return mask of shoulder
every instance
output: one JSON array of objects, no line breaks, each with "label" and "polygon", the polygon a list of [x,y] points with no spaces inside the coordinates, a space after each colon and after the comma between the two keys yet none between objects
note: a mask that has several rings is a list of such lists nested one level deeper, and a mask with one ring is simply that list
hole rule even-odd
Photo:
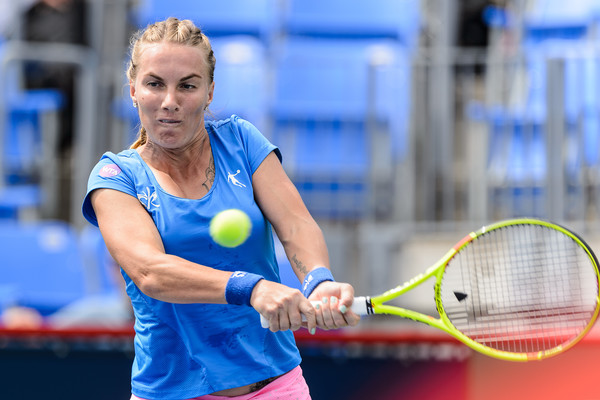
[{"label": "shoulder", "polygon": [[230,117],[226,119],[218,120],[211,120],[206,122],[206,128],[218,132],[225,132],[230,131],[242,136],[250,134],[260,134],[259,130],[250,122],[234,114]]},{"label": "shoulder", "polygon": [[110,172],[111,168],[117,168],[122,171],[133,172],[140,168],[141,164],[138,157],[136,155],[136,150],[132,149],[122,151],[117,154],[111,152],[107,152],[103,154],[98,163],[97,167],[101,168],[107,172]]},{"label": "shoulder", "polygon": [[110,152],[105,152],[90,174],[88,181],[87,192],[82,205],[82,211],[85,218],[94,225],[98,225],[94,209],[91,203],[91,194],[94,190],[104,188],[117,190],[135,197],[137,196],[133,177],[141,166],[139,161],[134,154],[135,150],[127,150],[117,154]]},{"label": "shoulder", "polygon": [[137,176],[142,176],[143,168],[140,159],[135,150],[126,150],[116,154],[111,152],[107,152],[102,155],[100,159],[91,172],[88,181],[88,189],[110,186],[118,182],[119,185],[132,185]]},{"label": "shoulder", "polygon": [[250,122],[236,115],[232,115],[231,117],[223,120],[215,121],[208,121],[206,126],[207,130],[219,138],[219,142],[228,148],[235,147],[243,149],[247,157],[253,173],[270,152],[274,151],[280,160],[282,159],[279,149],[274,145]]},{"label": "shoulder", "polygon": [[139,158],[136,156],[137,152],[135,149],[126,149],[116,154],[111,152],[104,153],[101,159],[108,159],[124,164],[129,164],[134,165],[139,164]]}]

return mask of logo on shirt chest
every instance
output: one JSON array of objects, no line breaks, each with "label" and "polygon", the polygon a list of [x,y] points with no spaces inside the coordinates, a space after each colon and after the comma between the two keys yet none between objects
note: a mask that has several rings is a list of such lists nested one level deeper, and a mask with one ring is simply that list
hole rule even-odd
[{"label": "logo on shirt chest", "polygon": [[145,208],[150,212],[152,207],[157,208],[161,206],[157,202],[157,195],[156,190],[152,192],[150,187],[146,187],[145,191],[141,192],[143,193],[138,193],[137,196],[139,200]]},{"label": "logo on shirt chest", "polygon": [[240,173],[240,170],[238,169],[235,174],[228,172],[227,180],[232,184],[235,186],[244,188],[247,186],[246,185],[239,181],[236,176]]}]

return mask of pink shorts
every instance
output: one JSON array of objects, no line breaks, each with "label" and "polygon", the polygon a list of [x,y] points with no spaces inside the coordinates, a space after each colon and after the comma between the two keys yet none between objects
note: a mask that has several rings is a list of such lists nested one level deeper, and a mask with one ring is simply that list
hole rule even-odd
[{"label": "pink shorts", "polygon": [[[259,390],[251,393],[239,396],[233,397],[206,395],[187,400],[223,400],[227,399],[242,400],[275,400],[283,398],[287,399],[291,398],[295,400],[311,400],[308,387],[302,373],[302,368],[299,366],[288,372]],[[146,400],[132,395],[130,400]]]}]

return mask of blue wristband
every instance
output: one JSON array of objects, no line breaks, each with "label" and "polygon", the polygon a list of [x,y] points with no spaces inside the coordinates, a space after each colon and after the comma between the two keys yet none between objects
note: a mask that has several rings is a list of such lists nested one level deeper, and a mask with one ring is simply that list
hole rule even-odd
[{"label": "blue wristband", "polygon": [[324,267],[319,267],[309,272],[306,276],[302,285],[302,292],[307,299],[315,288],[317,286],[321,283],[325,281],[334,281],[333,275],[329,269]]},{"label": "blue wristband", "polygon": [[263,276],[251,273],[240,271],[235,271],[230,277],[227,283],[225,291],[225,298],[228,304],[241,305],[251,306],[250,301],[253,289],[260,280],[264,279]]}]

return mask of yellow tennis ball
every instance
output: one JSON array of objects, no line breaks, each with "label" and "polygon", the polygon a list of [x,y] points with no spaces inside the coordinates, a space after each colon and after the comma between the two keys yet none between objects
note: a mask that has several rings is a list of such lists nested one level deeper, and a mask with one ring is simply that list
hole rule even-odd
[{"label": "yellow tennis ball", "polygon": [[249,237],[251,229],[251,221],[248,215],[240,209],[227,209],[216,214],[211,220],[209,228],[209,233],[215,242],[222,246],[231,248],[241,245]]}]

